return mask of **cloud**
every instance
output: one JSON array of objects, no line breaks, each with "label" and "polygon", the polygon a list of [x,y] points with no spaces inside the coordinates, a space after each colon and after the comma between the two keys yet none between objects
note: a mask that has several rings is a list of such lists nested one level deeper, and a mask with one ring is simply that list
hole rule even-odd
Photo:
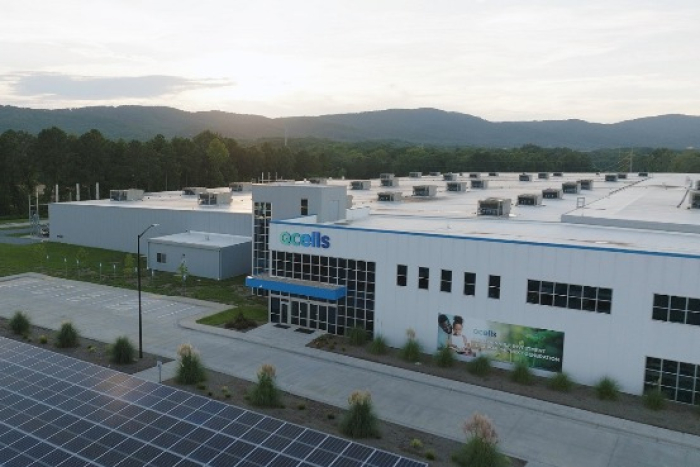
[{"label": "cloud", "polygon": [[10,76],[1,76],[0,80],[10,82],[12,93],[19,96],[47,96],[60,99],[93,100],[99,100],[160,97],[203,88],[215,88],[231,86],[236,83],[228,80],[195,80],[174,76],[161,76],[157,75],[133,77],[101,77],[77,76],[49,73],[30,73]]}]

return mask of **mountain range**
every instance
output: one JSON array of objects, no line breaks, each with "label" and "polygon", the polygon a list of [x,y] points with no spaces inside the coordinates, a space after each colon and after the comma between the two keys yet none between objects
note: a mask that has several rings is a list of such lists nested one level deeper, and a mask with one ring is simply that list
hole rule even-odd
[{"label": "mountain range", "polygon": [[55,126],[73,134],[81,134],[96,128],[108,139],[147,140],[160,133],[169,139],[176,136],[191,137],[205,130],[241,140],[255,140],[265,138],[318,138],[349,142],[378,140],[441,146],[516,147],[529,144],[545,147],[567,147],[581,150],[627,147],[664,147],[678,149],[700,146],[700,116],[666,115],[641,118],[610,124],[591,123],[581,120],[560,120],[509,122],[493,122],[471,115],[428,108],[414,109],[399,109],[306,117],[269,118],[262,116],[231,113],[219,111],[189,112],[167,107],[124,106],[45,110],[0,105],[0,132],[7,130],[21,130],[36,134],[43,129]]}]

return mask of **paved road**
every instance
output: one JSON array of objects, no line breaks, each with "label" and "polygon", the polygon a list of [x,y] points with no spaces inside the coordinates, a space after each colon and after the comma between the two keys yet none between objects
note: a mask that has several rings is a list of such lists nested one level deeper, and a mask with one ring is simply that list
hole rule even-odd
[{"label": "paved road", "polygon": [[[212,330],[194,323],[196,316],[213,312],[224,307],[216,304],[144,294],[144,346],[146,351],[174,358],[177,345],[189,341],[200,351],[206,365],[214,370],[253,381],[260,364],[269,363],[276,365],[279,385],[286,391],[345,408],[348,394],[355,389],[365,389],[371,392],[380,416],[386,420],[462,441],[461,423],[475,411],[485,413],[495,421],[505,453],[528,460],[528,467],[683,467],[700,466],[700,437],[679,433],[522,397],[311,349],[304,346],[313,337],[268,325],[245,335],[225,330]],[[0,315],[10,316],[15,309],[25,309],[37,325],[57,328],[63,320],[72,319],[87,337],[109,341],[124,333],[137,340],[136,292],[30,274],[0,281]]]}]

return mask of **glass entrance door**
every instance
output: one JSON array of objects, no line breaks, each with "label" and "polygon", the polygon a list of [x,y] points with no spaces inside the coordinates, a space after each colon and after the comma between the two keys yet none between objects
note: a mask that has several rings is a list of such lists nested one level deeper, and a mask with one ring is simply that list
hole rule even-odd
[{"label": "glass entrance door", "polygon": [[[320,330],[335,333],[335,324],[337,309],[337,305],[324,302],[319,302],[307,300],[299,300],[292,298],[287,308],[281,305],[282,322],[288,324],[307,328]],[[289,316],[288,320],[284,320],[287,312]]]}]

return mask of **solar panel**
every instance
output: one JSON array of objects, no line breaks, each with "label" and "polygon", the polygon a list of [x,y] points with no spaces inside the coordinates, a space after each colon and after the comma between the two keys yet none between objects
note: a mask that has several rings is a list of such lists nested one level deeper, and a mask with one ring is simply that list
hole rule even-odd
[{"label": "solar panel", "polygon": [[155,466],[172,467],[224,466],[255,467],[423,467],[427,464],[346,440],[166,386],[150,382],[16,341],[0,338],[0,464],[4,467],[42,466],[47,467],[80,467],[84,466],[127,467]]}]

